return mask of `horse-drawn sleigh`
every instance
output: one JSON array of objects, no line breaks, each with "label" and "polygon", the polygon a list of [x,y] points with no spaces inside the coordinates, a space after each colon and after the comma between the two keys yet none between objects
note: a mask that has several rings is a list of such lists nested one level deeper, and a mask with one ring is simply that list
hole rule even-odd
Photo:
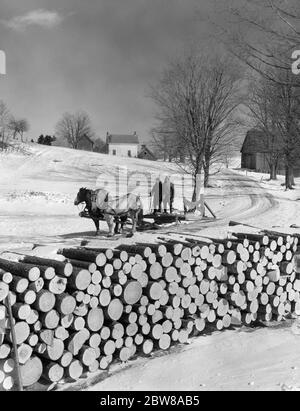
[{"label": "horse-drawn sleigh", "polygon": [[[127,222],[131,222],[132,226],[131,232],[127,236],[133,236],[137,229],[143,231],[150,229],[159,229],[161,225],[166,224],[178,223],[185,220],[189,220],[188,215],[194,212],[199,206],[201,202],[193,203],[184,198],[184,213],[179,213],[155,212],[150,214],[144,215],[143,205],[140,196],[135,194],[131,193],[118,197],[111,197],[109,193],[104,189],[99,189],[94,191],[86,188],[80,188],[73,205],[85,204],[84,210],[79,213],[80,217],[93,220],[96,228],[96,236],[100,231],[100,221],[104,221],[108,224],[109,230],[108,236],[112,237],[116,234],[121,234]],[[206,206],[215,219],[216,218],[210,208],[204,203],[204,207]],[[144,220],[155,220],[152,224]],[[201,219],[203,214],[194,217]]]}]

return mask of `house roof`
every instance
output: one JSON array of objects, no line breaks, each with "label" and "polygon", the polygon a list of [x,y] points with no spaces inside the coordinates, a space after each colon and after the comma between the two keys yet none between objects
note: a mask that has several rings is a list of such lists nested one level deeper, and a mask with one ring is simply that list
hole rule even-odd
[{"label": "house roof", "polygon": [[141,157],[141,159],[146,151],[147,153],[150,157],[151,157],[156,160],[157,159],[153,152],[145,145],[142,145],[141,149],[139,153],[139,157]]},{"label": "house roof", "polygon": [[137,145],[139,144],[139,140],[137,135],[136,134],[128,135],[110,134],[107,138],[107,143],[110,144],[127,144],[125,145],[132,144]]},{"label": "house roof", "polygon": [[95,143],[89,136],[85,135],[81,138],[81,140],[85,140],[84,139],[90,142],[90,143],[95,144]]},{"label": "house roof", "polygon": [[275,136],[270,136],[266,133],[260,130],[256,129],[252,129],[247,132],[241,151],[241,152],[245,154],[262,153],[269,153],[275,151],[280,151],[281,147],[280,139]]}]

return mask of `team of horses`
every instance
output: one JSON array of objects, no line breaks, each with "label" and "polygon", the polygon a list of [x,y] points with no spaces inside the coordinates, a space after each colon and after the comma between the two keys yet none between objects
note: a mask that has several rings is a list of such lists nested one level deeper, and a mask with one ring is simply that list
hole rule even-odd
[{"label": "team of horses", "polygon": [[111,237],[122,232],[128,219],[130,219],[132,223],[132,228],[130,236],[135,234],[138,223],[142,221],[143,217],[143,213],[142,202],[139,196],[132,193],[127,194],[123,196],[113,197],[104,189],[99,189],[94,191],[86,188],[81,188],[78,193],[74,202],[74,205],[85,204],[85,210],[94,222],[96,229],[96,235],[99,235],[100,224],[100,220],[105,220],[107,223],[109,228],[109,232],[108,236]]}]

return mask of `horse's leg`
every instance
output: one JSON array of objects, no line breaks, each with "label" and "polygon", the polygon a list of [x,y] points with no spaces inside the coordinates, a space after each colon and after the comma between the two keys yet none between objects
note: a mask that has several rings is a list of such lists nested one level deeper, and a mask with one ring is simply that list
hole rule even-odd
[{"label": "horse's leg", "polygon": [[143,226],[144,222],[143,217],[144,219],[143,211],[142,207],[138,212],[137,216],[138,224],[139,226]]},{"label": "horse's leg", "polygon": [[110,215],[106,214],[105,215],[105,221],[107,222],[109,229],[109,237],[113,237],[114,235],[114,217]]},{"label": "horse's leg", "polygon": [[96,229],[96,234],[94,235],[99,235],[100,228],[100,224],[98,219],[93,219],[93,221],[95,225]]},{"label": "horse's leg", "polygon": [[120,220],[118,216],[115,220],[115,228],[114,230],[115,234],[119,234],[120,230],[119,232],[120,222]]},{"label": "horse's leg", "polygon": [[132,229],[132,234],[134,234],[136,232],[137,224],[139,210],[137,213],[137,211],[133,211],[131,212],[132,224],[133,222]]},{"label": "horse's leg", "polygon": [[126,224],[127,220],[127,215],[123,216],[121,218],[121,233],[123,233],[125,224]]}]

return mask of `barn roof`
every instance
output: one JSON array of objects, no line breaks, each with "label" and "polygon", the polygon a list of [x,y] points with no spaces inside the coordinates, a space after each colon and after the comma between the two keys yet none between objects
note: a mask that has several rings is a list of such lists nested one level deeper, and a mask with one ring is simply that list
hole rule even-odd
[{"label": "barn roof", "polygon": [[157,160],[156,156],[154,154],[146,145],[142,145],[141,149],[138,156],[139,158],[143,158],[146,152],[153,160]]},{"label": "barn roof", "polygon": [[108,144],[126,144],[124,145],[132,144],[137,145],[139,144],[139,140],[137,135],[136,134],[128,135],[110,134],[109,136],[108,134],[107,140]]},{"label": "barn roof", "polygon": [[81,139],[81,140],[85,140],[84,139],[89,142],[93,144],[94,146],[95,143],[89,136],[85,134]]},{"label": "barn roof", "polygon": [[268,134],[260,130],[256,129],[252,129],[247,132],[241,151],[241,152],[245,154],[262,153],[268,153],[275,150],[280,150],[280,140],[275,138],[276,137],[271,138]]}]

